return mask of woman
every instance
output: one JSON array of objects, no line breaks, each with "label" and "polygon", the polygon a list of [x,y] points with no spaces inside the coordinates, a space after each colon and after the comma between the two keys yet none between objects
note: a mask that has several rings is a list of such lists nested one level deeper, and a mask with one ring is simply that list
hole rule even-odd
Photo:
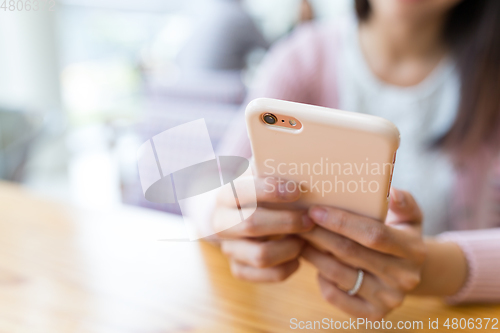
[{"label": "woman", "polygon": [[[380,318],[399,305],[408,293],[447,296],[450,302],[500,302],[500,156],[498,147],[500,126],[500,0],[355,0],[357,18],[329,26],[308,25],[300,28],[290,37],[274,47],[264,64],[259,85],[251,97],[270,97],[378,115],[393,121],[400,129],[402,139],[392,185],[407,191],[392,190],[389,214],[385,224],[329,207],[311,207],[308,212],[279,210],[272,203],[296,200],[301,193],[279,192],[265,193],[262,179],[256,180],[259,208],[248,220],[219,234],[222,250],[229,258],[234,276],[251,281],[278,281],[287,278],[298,268],[300,256],[318,268],[321,291],[329,302],[356,317]],[[229,135],[222,152],[250,156],[249,142],[243,130],[244,122],[240,118]],[[229,208],[224,205],[225,197],[219,197],[212,216],[212,223],[226,223]],[[266,237],[286,233],[285,238]]]}]

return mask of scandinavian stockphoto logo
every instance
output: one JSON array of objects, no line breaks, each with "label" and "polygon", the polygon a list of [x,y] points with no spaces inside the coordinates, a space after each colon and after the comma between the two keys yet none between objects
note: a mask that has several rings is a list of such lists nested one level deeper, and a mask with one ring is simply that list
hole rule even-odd
[{"label": "scandinavian stockphoto logo", "polygon": [[[240,223],[254,212],[257,206],[255,187],[253,181],[249,182],[247,176],[253,176],[249,161],[245,158],[237,156],[216,156],[214,152],[207,128],[204,119],[199,119],[164,131],[142,144],[138,150],[137,158],[140,180],[145,198],[149,201],[157,203],[178,203],[185,223],[190,241],[210,236]],[[230,224],[215,226],[198,225],[201,219],[196,216],[199,205],[205,203],[213,201],[219,191],[228,191],[234,195],[234,209],[229,211],[235,212]],[[238,197],[245,197],[245,201],[251,203],[241,210],[238,203]]]}]

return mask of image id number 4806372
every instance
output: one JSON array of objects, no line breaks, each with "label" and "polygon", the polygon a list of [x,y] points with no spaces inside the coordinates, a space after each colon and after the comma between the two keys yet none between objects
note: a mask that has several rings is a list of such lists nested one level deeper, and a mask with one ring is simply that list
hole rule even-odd
[{"label": "image id number 4806372", "polygon": [[29,11],[54,11],[56,3],[55,0],[0,0],[1,2],[0,11]]}]

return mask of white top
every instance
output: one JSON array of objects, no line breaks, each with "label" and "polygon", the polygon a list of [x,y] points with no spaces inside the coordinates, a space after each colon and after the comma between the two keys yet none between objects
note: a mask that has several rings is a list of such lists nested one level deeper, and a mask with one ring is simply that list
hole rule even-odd
[{"label": "white top", "polygon": [[375,77],[368,66],[361,51],[357,31],[357,22],[353,18],[342,28],[338,62],[339,109],[359,112],[379,116],[390,120],[399,128],[401,135],[401,144],[399,149],[392,183],[394,187],[408,191],[415,197],[424,214],[424,234],[436,234],[447,230],[447,213],[442,207],[449,207],[450,193],[453,180],[453,169],[450,162],[442,152],[433,152],[429,147],[433,141],[448,130],[456,116],[459,97],[459,78],[451,59],[445,58],[424,81],[414,86],[408,87],[400,87],[388,84]]}]

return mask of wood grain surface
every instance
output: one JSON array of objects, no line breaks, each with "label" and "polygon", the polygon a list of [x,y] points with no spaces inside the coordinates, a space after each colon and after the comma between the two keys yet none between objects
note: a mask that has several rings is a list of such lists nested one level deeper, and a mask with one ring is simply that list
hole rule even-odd
[{"label": "wood grain surface", "polygon": [[[299,271],[283,284],[252,284],[236,280],[230,274],[227,262],[217,247],[203,242],[173,241],[161,241],[177,233],[183,226],[179,217],[144,209],[120,206],[104,210],[95,211],[46,200],[16,185],[0,182],[0,332],[58,332],[149,333],[172,332],[260,332],[293,332],[290,320],[295,317],[299,321],[321,321],[325,318],[342,321],[349,320],[348,316],[326,303],[320,296],[316,281],[316,273],[310,265],[303,263]],[[449,330],[441,325],[448,319],[500,317],[500,305],[448,306],[439,299],[409,297],[403,306],[386,318],[395,326],[400,321],[423,321],[424,329],[405,330],[418,332],[439,331],[499,332],[500,330],[482,329]],[[439,330],[428,330],[429,321],[439,320]]]}]

